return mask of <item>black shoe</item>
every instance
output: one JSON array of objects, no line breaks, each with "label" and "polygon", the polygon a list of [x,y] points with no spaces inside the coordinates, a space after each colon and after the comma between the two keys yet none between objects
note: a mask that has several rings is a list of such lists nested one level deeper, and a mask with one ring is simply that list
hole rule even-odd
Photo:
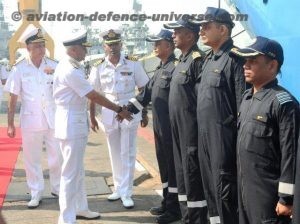
[{"label": "black shoe", "polygon": [[171,223],[176,221],[181,220],[181,216],[179,215],[175,215],[168,212],[166,212],[162,215],[157,217],[156,219],[156,223],[162,224],[166,224]]},{"label": "black shoe", "polygon": [[153,207],[148,211],[153,215],[154,215],[158,216],[164,214],[165,210],[163,207]]},{"label": "black shoe", "polygon": [[51,195],[56,198],[59,198],[59,195],[53,192],[51,192]]}]

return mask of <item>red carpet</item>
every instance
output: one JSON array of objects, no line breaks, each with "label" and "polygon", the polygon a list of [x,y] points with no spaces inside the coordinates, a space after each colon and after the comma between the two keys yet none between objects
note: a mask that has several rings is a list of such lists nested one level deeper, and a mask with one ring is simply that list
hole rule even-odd
[{"label": "red carpet", "polygon": [[6,135],[7,129],[5,128],[0,128],[0,208],[1,208],[6,195],[7,189],[11,179],[20,148],[21,144],[20,130],[18,128],[17,130],[17,134],[15,138],[11,138],[7,137],[7,133]]},{"label": "red carpet", "polygon": [[154,138],[154,134],[152,128],[147,127],[145,128],[141,128],[139,125],[138,132],[138,136],[144,138],[147,142],[151,144],[155,144]]}]

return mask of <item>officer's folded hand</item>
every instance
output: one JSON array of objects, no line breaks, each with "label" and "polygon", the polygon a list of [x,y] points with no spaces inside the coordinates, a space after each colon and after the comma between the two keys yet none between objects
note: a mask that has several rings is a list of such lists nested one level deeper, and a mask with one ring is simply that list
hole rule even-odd
[{"label": "officer's folded hand", "polygon": [[147,126],[148,125],[149,119],[147,115],[148,114],[142,116],[141,124],[141,128],[142,126],[143,128]]},{"label": "officer's folded hand", "polygon": [[91,128],[94,132],[98,132],[96,131],[100,129],[99,128],[97,120],[95,118],[91,118]]},{"label": "officer's folded hand", "polygon": [[15,127],[14,125],[8,125],[7,132],[8,137],[13,138],[14,138],[16,134]]},{"label": "officer's folded hand", "polygon": [[143,128],[147,126],[149,121],[149,119],[147,115],[148,113],[147,107],[144,107],[141,112],[142,114],[141,127],[143,127]]},{"label": "officer's folded hand", "polygon": [[279,202],[278,201],[276,208],[276,212],[278,216],[291,216],[292,214],[292,206],[290,205],[284,205]]},{"label": "officer's folded hand", "polygon": [[131,121],[133,119],[132,114],[132,113],[128,111],[126,106],[123,106],[122,109],[123,110],[119,112],[116,117],[117,121],[122,122],[124,118],[125,119],[129,121]]}]

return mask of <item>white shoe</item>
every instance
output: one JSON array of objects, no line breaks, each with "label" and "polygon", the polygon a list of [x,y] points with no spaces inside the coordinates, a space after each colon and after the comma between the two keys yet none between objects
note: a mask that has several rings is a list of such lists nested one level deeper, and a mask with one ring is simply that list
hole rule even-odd
[{"label": "white shoe", "polygon": [[132,199],[130,198],[132,197],[123,197],[121,198],[123,206],[128,209],[130,209],[134,207],[134,203]]},{"label": "white shoe", "polygon": [[29,201],[27,205],[29,209],[33,209],[38,207],[41,201],[41,199],[38,195],[37,197],[33,198]]},{"label": "white shoe", "polygon": [[86,211],[80,211],[76,213],[76,219],[80,219],[91,220],[98,219],[102,216],[99,215],[101,214],[97,212],[93,212],[88,210]]},{"label": "white shoe", "polygon": [[115,193],[110,194],[107,199],[110,201],[115,201],[120,199],[120,196],[118,192],[113,192]]}]

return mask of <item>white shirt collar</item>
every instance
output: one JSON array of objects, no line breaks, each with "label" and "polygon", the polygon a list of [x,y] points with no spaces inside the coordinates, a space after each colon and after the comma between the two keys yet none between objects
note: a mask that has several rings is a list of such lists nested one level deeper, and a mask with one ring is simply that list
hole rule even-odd
[{"label": "white shirt collar", "polygon": [[71,63],[76,65],[78,68],[82,67],[82,64],[80,62],[73,58],[68,55],[67,56],[67,60],[71,62]]},{"label": "white shirt collar", "polygon": [[27,58],[26,59],[29,66],[30,65],[37,69],[43,68],[42,67],[47,64],[45,57],[43,57],[43,58],[39,67],[39,68],[36,67],[33,63],[29,55],[25,57]]},{"label": "white shirt collar", "polygon": [[122,65],[126,64],[126,60],[124,55],[121,53],[119,61],[117,65],[118,66],[114,66],[109,60],[107,55],[105,58],[106,64],[106,66],[118,67]]}]

